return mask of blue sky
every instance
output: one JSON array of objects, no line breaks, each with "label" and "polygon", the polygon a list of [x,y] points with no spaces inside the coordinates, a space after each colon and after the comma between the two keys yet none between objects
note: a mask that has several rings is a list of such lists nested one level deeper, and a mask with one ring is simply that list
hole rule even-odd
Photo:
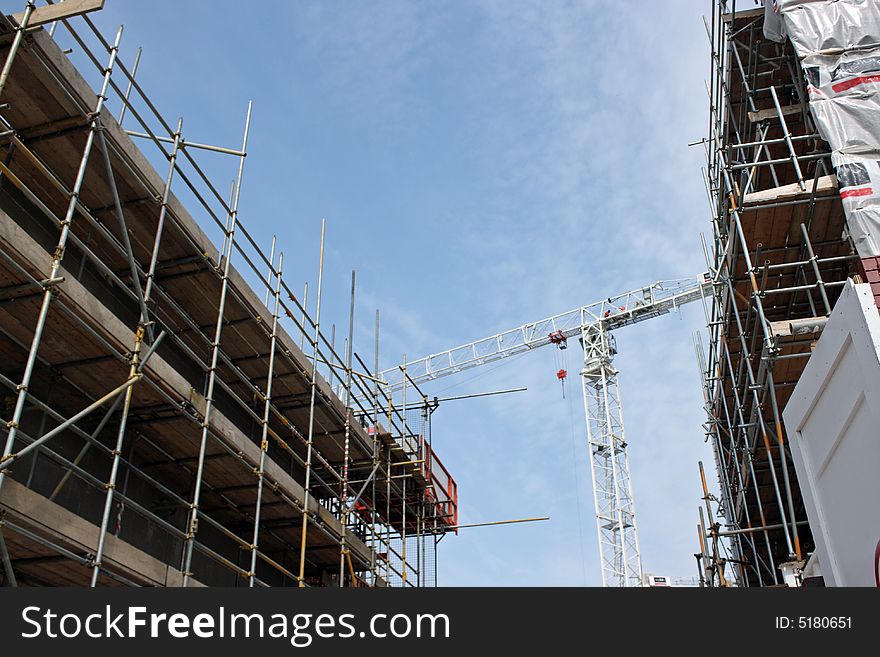
[{"label": "blue sky", "polygon": [[[701,9],[690,0],[630,3],[607,1],[266,2],[247,4],[225,0],[110,0],[95,20],[107,33],[125,23],[121,55],[130,66],[137,46],[145,48],[138,79],[169,121],[183,114],[188,140],[238,146],[247,99],[254,99],[253,125],[241,202],[241,219],[265,245],[275,231],[286,254],[285,275],[295,289],[316,279],[320,218],[328,218],[324,324],[346,325],[350,270],[358,273],[356,350],[372,363],[373,312],[380,307],[383,367],[453,346],[662,279],[694,275],[704,269],[699,232],[709,228],[699,149],[686,147],[705,133],[707,99],[703,82],[709,63]],[[547,515],[551,522],[462,531],[440,543],[441,585],[594,585],[600,582],[580,389],[573,378],[563,400],[548,347],[488,371],[438,381],[427,390],[459,394],[527,385],[528,393],[444,404],[434,417],[435,448],[459,482],[462,523]],[[644,569],[664,575],[694,576],[696,509],[699,501],[698,458],[713,470],[702,432],[703,411],[691,334],[703,325],[703,309],[695,304],[676,314],[617,331],[622,389]],[[207,154],[204,166],[222,182],[232,179],[235,162]],[[568,350],[569,370],[577,370],[576,354]]]}]

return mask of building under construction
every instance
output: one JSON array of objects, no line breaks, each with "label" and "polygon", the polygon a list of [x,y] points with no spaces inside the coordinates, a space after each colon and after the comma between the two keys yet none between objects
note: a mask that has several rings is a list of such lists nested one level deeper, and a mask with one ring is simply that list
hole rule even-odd
[{"label": "building under construction", "polygon": [[709,585],[768,586],[792,582],[816,548],[818,529],[808,518],[804,482],[797,477],[783,414],[849,277],[873,285],[873,295],[880,300],[877,260],[877,127],[878,34],[880,8],[872,2],[764,2],[765,6],[721,0],[712,4],[711,22],[707,22],[711,48],[710,96],[706,180],[712,214],[712,232],[705,254],[713,276],[712,297],[708,309],[709,345],[698,344],[708,417],[707,438],[714,447],[721,496],[716,501],[703,483],[706,498],[699,517],[700,552],[697,557],[704,580]]},{"label": "building under construction", "polygon": [[[696,340],[719,495],[700,466],[704,494],[699,512],[697,566],[703,586],[764,586],[863,581],[861,556],[852,579],[837,566],[832,534],[845,535],[838,524],[817,522],[822,483],[812,477],[809,427],[816,404],[840,368],[826,338],[859,293],[870,297],[862,338],[874,334],[873,371],[856,389],[854,402],[822,469],[848,433],[863,408],[880,409],[880,368],[880,167],[880,4],[858,0],[749,2],[713,0],[706,26],[711,46],[706,181],[712,228],[705,245],[707,275],[657,283],[381,372],[378,310],[374,343],[361,356],[353,346],[356,281],[352,272],[347,336],[339,342],[321,326],[324,228],[312,304],[285,279],[285,263],[304,256],[275,241],[261,248],[238,212],[247,163],[250,106],[238,147],[188,141],[182,121],[163,117],[136,78],[139,55],[120,48],[122,31],[102,35],[89,16],[103,0],[68,0],[62,4],[27,2],[20,13],[0,19],[0,386],[3,396],[0,466],[0,576],[4,585],[291,586],[423,586],[436,584],[436,543],[459,527],[456,483],[431,448],[431,416],[439,401],[422,393],[420,384],[545,346],[565,350],[570,339],[584,348],[581,374],[603,583],[610,586],[669,585],[671,578],[644,575],[642,565],[611,331],[674,311],[684,303],[705,301],[709,341]],[[205,157],[226,157],[235,176],[230,185],[209,177]],[[78,70],[53,36],[63,30],[86,70]]]},{"label": "building under construction", "polygon": [[[412,388],[409,404],[395,406],[377,382],[378,334],[365,362],[352,347],[352,329],[340,350],[321,328],[321,273],[311,309],[284,277],[284,260],[303,255],[257,245],[239,212],[251,111],[248,107],[241,147],[227,148],[187,141],[181,121],[163,118],[135,78],[136,60],[120,47],[121,32],[105,37],[86,14],[104,2],[78,1],[38,6],[30,1],[20,14],[0,19],[0,53],[5,63],[0,80],[0,367],[4,421],[0,470],[0,551],[4,584],[25,585],[421,586],[434,583],[436,541],[457,525],[456,484],[430,448],[430,408]],[[52,36],[65,30],[102,84],[93,90]],[[231,187],[211,180],[199,160],[207,153],[232,159],[238,174]],[[160,172],[149,162],[168,162]]]}]

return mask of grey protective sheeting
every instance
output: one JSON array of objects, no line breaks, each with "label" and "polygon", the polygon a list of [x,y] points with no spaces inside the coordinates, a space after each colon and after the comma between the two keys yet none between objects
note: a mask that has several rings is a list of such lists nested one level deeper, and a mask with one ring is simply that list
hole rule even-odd
[{"label": "grey protective sheeting", "polygon": [[880,153],[875,152],[869,153],[859,153],[851,155],[843,152],[832,153],[832,161],[837,173],[839,190],[846,216],[847,228],[853,240],[857,252],[862,258],[880,254]]},{"label": "grey protective sheeting", "polygon": [[763,33],[764,37],[778,43],[783,43],[786,37],[782,20],[777,11],[774,0],[764,0],[765,13],[763,27]]},{"label": "grey protective sheeting", "polygon": [[832,147],[832,158],[847,219],[847,228],[855,243],[859,255],[865,257],[880,256],[880,0],[764,0],[765,10],[764,35],[775,41],[783,41],[787,35],[801,60],[807,81],[811,110],[821,136]]}]

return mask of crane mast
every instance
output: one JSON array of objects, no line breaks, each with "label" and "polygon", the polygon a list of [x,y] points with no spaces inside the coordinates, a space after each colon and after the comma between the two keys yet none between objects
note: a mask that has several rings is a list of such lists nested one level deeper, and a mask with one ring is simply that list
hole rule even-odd
[{"label": "crane mast", "polygon": [[584,364],[581,375],[594,502],[603,587],[627,587],[640,586],[642,581],[642,568],[619,385],[618,372],[611,363],[616,351],[611,334],[599,323],[583,325],[581,341],[584,353]]},{"label": "crane mast", "polygon": [[619,372],[612,366],[616,348],[611,330],[666,314],[683,305],[702,298],[711,284],[707,273],[697,277],[662,281],[500,333],[407,363],[405,373],[398,367],[381,372],[379,378],[386,382],[390,393],[402,389],[405,379],[419,384],[481,366],[548,345],[565,349],[569,338],[577,337],[583,349],[583,367],[580,371],[593,487],[595,511],[603,585],[610,587],[641,586],[642,568],[619,385]]}]

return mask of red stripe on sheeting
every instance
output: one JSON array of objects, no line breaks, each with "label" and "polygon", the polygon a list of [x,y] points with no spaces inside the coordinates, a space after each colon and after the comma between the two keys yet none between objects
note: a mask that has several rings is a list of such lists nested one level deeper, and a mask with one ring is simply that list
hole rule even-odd
[{"label": "red stripe on sheeting", "polygon": [[840,192],[841,198],[869,196],[873,194],[873,190],[870,186],[866,188],[862,188],[845,190]]},{"label": "red stripe on sheeting", "polygon": [[848,90],[859,85],[872,83],[876,82],[880,82],[880,75],[876,74],[870,75],[862,76],[841,82],[832,86],[832,90],[837,93]]}]

